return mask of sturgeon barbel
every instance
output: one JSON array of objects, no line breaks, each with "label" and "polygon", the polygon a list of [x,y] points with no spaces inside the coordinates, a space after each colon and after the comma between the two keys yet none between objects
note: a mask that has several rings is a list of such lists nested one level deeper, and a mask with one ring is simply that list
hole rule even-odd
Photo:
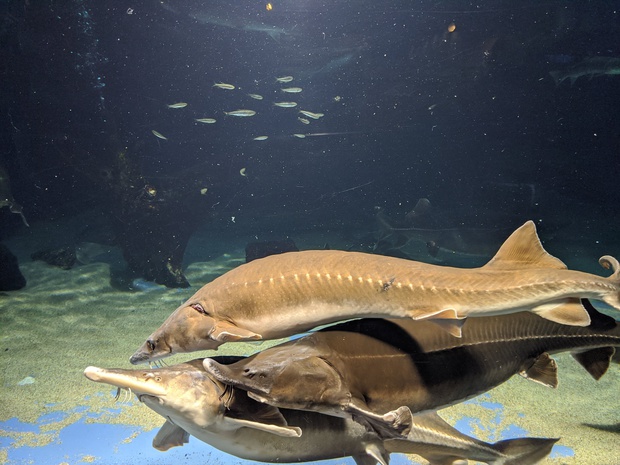
[{"label": "sturgeon barbel", "polygon": [[492,260],[482,267],[470,269],[441,266],[391,257],[363,253],[332,250],[312,250],[274,255],[239,266],[205,285],[173,312],[130,359],[132,363],[148,362],[180,352],[214,349],[226,342],[271,339],[291,336],[318,326],[348,319],[365,317],[431,319],[458,337],[464,317],[513,313],[527,310],[558,323],[587,327],[591,320],[579,298],[601,300],[620,311],[620,265],[614,257],[604,256],[599,261],[604,267],[613,269],[613,274],[607,278],[583,272],[570,270],[558,259],[547,253],[540,242],[533,222],[528,221],[509,237]]}]

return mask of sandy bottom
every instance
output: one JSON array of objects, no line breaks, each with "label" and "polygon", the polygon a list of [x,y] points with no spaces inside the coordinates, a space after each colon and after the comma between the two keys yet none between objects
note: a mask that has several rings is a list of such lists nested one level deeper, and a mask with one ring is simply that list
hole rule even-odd
[{"label": "sandy bottom", "polygon": [[[0,463],[12,463],[12,453],[22,447],[45,447],[56,442],[63,429],[82,421],[134,425],[141,431],[148,431],[163,424],[163,419],[136,401],[114,404],[110,388],[89,381],[81,374],[86,366],[131,367],[128,358],[154,329],[180,304],[205,283],[245,260],[237,244],[229,254],[221,254],[208,261],[194,262],[187,269],[187,277],[194,287],[177,291],[158,286],[141,292],[120,292],[109,285],[109,264],[96,262],[65,271],[51,267],[41,262],[24,261],[20,266],[29,284],[24,290],[0,295]],[[557,357],[560,375],[560,388],[553,390],[518,377],[474,400],[442,411],[442,416],[460,428],[490,442],[507,437],[525,435],[561,438],[551,456],[542,463],[573,465],[617,465],[620,461],[620,402],[618,394],[620,370],[616,363],[602,379],[596,383],[567,353]],[[223,346],[218,353],[248,354],[262,349],[257,343]],[[295,240],[301,248],[319,247],[325,240],[321,238]],[[179,355],[169,360],[170,364],[215,353],[204,352],[197,354]],[[106,463],[86,454],[82,462]],[[23,424],[37,425],[36,431],[24,428]],[[17,420],[23,427],[10,427]]]}]

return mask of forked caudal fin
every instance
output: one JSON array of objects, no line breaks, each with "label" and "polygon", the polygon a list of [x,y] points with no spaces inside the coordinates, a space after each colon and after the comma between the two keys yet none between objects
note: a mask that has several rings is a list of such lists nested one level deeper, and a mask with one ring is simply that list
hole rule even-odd
[{"label": "forked caudal fin", "polygon": [[405,437],[384,440],[384,445],[388,452],[395,453],[417,454],[423,457],[432,465],[453,465],[471,463],[467,460],[486,463],[492,465],[533,465],[549,454],[557,439],[539,438],[522,438],[506,440],[491,444],[476,439],[462,433],[447,423],[435,412],[429,412],[414,415],[410,433]]},{"label": "forked caudal fin", "polygon": [[495,465],[517,465],[536,464],[550,453],[554,444],[560,439],[550,438],[521,438],[517,439],[505,440],[493,444],[493,448],[501,452],[506,457],[501,459],[496,460],[488,463]]}]

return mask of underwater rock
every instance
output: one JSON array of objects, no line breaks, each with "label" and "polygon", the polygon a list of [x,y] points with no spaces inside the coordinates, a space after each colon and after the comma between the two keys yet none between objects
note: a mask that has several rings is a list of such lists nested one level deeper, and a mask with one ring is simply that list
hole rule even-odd
[{"label": "underwater rock", "polygon": [[140,278],[173,288],[188,288],[189,284],[182,270],[182,262],[184,253],[191,235],[210,214],[211,204],[205,201],[198,186],[204,186],[204,178],[195,182],[190,181],[192,175],[191,171],[177,173],[158,180],[158,185],[152,184],[141,173],[138,165],[133,158],[133,154],[120,149],[110,188],[114,205],[112,214],[115,243],[121,250],[129,272],[133,274],[133,278]]},{"label": "underwater rock", "polygon": [[280,254],[293,251],[300,251],[292,239],[284,239],[286,240],[270,241],[265,241],[251,242],[246,245],[246,264],[256,259],[263,258],[271,255]]},{"label": "underwater rock", "polygon": [[115,267],[111,267],[110,272],[110,285],[115,289],[125,292],[150,292],[150,291],[163,289],[160,284],[158,284],[152,281],[148,281],[136,275],[136,273],[128,269],[118,269]]},{"label": "underwater rock", "polygon": [[36,252],[31,255],[32,260],[40,260],[45,262],[50,265],[66,270],[71,269],[75,264],[77,260],[75,247],[70,246],[54,249],[48,249]]},{"label": "underwater rock", "polygon": [[18,290],[26,286],[26,280],[19,269],[17,257],[4,245],[0,243],[0,291],[7,291]]},{"label": "underwater rock", "polygon": [[131,218],[117,230],[117,240],[129,269],[135,276],[172,288],[189,288],[189,283],[184,275],[181,267],[183,255],[190,236],[192,232],[177,225],[172,221],[159,220],[158,215],[149,216],[145,215]]}]

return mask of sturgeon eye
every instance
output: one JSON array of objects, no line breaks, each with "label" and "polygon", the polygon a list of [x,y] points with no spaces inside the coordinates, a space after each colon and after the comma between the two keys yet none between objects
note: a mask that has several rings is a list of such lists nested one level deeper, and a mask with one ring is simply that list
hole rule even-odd
[{"label": "sturgeon eye", "polygon": [[150,339],[146,341],[148,347],[151,352],[153,352],[155,349],[156,343]]},{"label": "sturgeon eye", "polygon": [[207,315],[207,313],[203,306],[201,304],[197,303],[193,304],[191,304],[190,307],[191,307],[200,313],[204,315]]}]

